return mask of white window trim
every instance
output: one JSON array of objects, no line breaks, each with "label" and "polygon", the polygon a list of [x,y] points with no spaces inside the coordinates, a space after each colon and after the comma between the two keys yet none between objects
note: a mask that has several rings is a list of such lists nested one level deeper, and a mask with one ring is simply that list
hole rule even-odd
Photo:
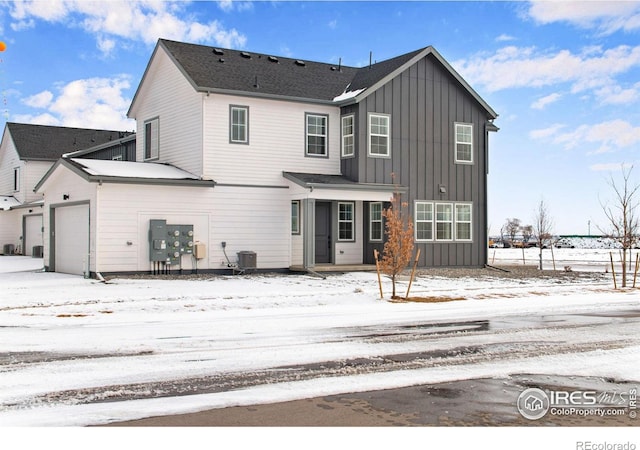
[{"label": "white window trim", "polygon": [[[341,137],[342,135],[341,144],[341,156],[344,158],[355,157],[355,115],[350,114],[341,117]],[[344,134],[345,120],[351,119],[351,134]],[[351,146],[351,152],[349,153],[346,152],[346,148],[345,139],[349,137],[352,139]]]},{"label": "white window trim", "polygon": [[[309,157],[328,158],[329,156],[329,117],[327,114],[313,113],[305,113],[305,156]],[[324,119],[325,123],[325,135],[317,134],[309,134],[308,129],[309,123],[308,121],[310,117],[319,117]],[[309,153],[309,145],[308,138],[311,136],[317,136],[324,137],[325,141],[324,149],[324,153],[320,154],[316,153]]]},{"label": "white window trim", "polygon": [[[454,125],[454,153],[455,163],[460,164],[473,164],[474,162],[473,154],[474,154],[473,129],[473,124],[467,123],[460,123],[456,122]],[[458,159],[458,144],[471,145],[470,160]],[[458,128],[460,127],[470,128],[471,143],[467,142],[458,141]]]},{"label": "white window trim", "polygon": [[[454,219],[455,231],[454,237],[457,242],[473,242],[473,205],[470,203],[454,203]],[[469,239],[462,239],[458,237],[458,225],[461,223],[469,223]],[[469,207],[469,221],[463,221],[458,219],[458,208],[462,206]]]},{"label": "white window trim", "polygon": [[[369,242],[382,242],[384,237],[383,221],[383,217],[382,212],[384,208],[383,202],[371,202],[369,205]],[[374,221],[376,223],[380,223],[380,234],[381,234],[379,238],[372,236],[373,229],[373,225]],[[374,220],[372,215],[373,211],[372,205],[380,205],[380,218]]]},{"label": "white window trim", "polygon": [[[249,107],[241,105],[230,105],[229,112],[229,142],[236,144],[242,144],[249,145]],[[244,135],[244,139],[233,139],[233,126],[234,128],[233,116],[234,110],[243,110],[245,114],[245,121],[243,125],[245,130]]]},{"label": "white window trim", "polygon": [[[373,113],[368,113],[367,126],[368,156],[374,158],[391,158],[391,117],[389,114]],[[371,140],[373,136],[381,136],[387,138],[387,148],[385,154],[377,153],[371,153],[371,149],[372,145]],[[387,134],[373,134],[371,131],[371,122],[373,117],[379,117],[387,119]]]},{"label": "white window trim", "polygon": [[[416,211],[414,221],[414,238],[416,242],[455,242],[466,243],[473,242],[473,202],[441,202],[416,200],[414,203],[414,211]],[[437,205],[450,205],[452,209],[452,216],[451,221],[437,221]],[[432,235],[430,239],[418,239],[418,222],[431,222],[432,226]],[[426,204],[431,205],[432,217],[430,221],[418,219],[417,208],[417,204]],[[438,239],[437,234],[437,227],[438,223],[451,223],[451,239]],[[458,232],[457,228],[459,223],[470,223],[470,239],[459,239],[457,236]],[[469,221],[464,221],[458,220],[458,208],[463,205],[470,207],[470,217]]]},{"label": "white window trim", "polygon": [[[143,125],[144,129],[143,138],[143,160],[147,161],[159,159],[159,117],[155,117],[155,118],[145,121]],[[151,155],[147,156],[147,125],[150,125],[151,129],[150,154]],[[155,134],[154,131],[154,123],[155,125]],[[155,138],[155,147],[154,144],[154,136]]]},{"label": "white window trim", "polygon": [[[429,201],[417,201],[413,204],[415,205],[414,209],[415,213],[414,226],[415,242],[432,242],[434,239],[434,203]],[[417,223],[430,222],[431,224],[431,237],[426,239],[422,239],[418,238],[418,228]],[[423,204],[431,206],[431,220],[419,220],[417,212],[418,204]]]},{"label": "white window trim", "polygon": [[[291,203],[291,234],[294,235],[300,235],[301,233],[301,228],[300,224],[301,216],[300,211],[301,205],[301,201],[299,200],[293,200]],[[296,205],[296,211],[295,209],[296,214],[297,224],[297,228],[294,228],[293,224],[294,210],[294,205]]]},{"label": "white window trim", "polygon": [[[338,202],[338,212],[337,216],[338,222],[338,229],[337,231],[338,235],[338,242],[355,242],[355,202]],[[351,237],[347,239],[340,237],[340,223],[351,223]],[[349,205],[351,209],[351,220],[342,220],[340,217],[340,209],[341,205]]]}]

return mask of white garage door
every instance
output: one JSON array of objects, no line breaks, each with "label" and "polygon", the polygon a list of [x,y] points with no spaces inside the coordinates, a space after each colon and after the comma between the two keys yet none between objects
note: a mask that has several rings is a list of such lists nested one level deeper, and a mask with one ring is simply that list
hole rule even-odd
[{"label": "white garage door", "polygon": [[32,256],[33,246],[39,246],[43,245],[43,238],[42,225],[43,217],[40,213],[39,215],[30,215],[24,217],[24,249],[23,251],[25,255]]},{"label": "white garage door", "polygon": [[85,204],[69,206],[55,208],[55,272],[83,275],[87,272],[89,253],[89,205]]}]

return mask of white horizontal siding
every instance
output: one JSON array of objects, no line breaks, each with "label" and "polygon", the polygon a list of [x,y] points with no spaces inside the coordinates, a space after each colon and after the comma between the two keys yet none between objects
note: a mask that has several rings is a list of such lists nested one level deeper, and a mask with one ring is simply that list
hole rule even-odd
[{"label": "white horizontal siding", "polygon": [[53,162],[39,161],[25,161],[22,176],[22,186],[24,194],[24,202],[30,202],[38,200],[42,200],[43,196],[42,193],[34,193],[33,190],[38,183],[46,173],[53,165]]},{"label": "white horizontal siding", "polygon": [[[339,108],[328,106],[224,95],[212,95],[205,97],[205,126],[204,133],[205,151],[204,174],[220,183],[239,183],[255,185],[283,185],[282,171],[334,174],[340,174],[340,115]],[[327,114],[329,124],[328,157],[305,157],[305,113]],[[249,106],[249,144],[233,144],[229,142],[229,105]]]},{"label": "white horizontal siding", "polygon": [[14,192],[14,168],[20,167],[21,175],[21,179],[24,171],[24,163],[20,160],[12,140],[7,132],[2,140],[2,144],[0,148],[0,195],[10,195],[16,197],[19,201],[24,202],[24,188],[21,188],[19,192]]},{"label": "white horizontal siding", "polygon": [[138,161],[144,161],[145,121],[159,117],[159,161],[169,163],[200,176],[202,168],[202,95],[197,93],[181,72],[169,58],[163,49],[159,47],[150,67],[136,101],[135,117],[137,126],[136,157]]},{"label": "white horizontal siding", "polygon": [[21,234],[22,210],[0,210],[0,252],[2,252],[5,244],[13,244],[16,249],[22,244],[20,238]]}]

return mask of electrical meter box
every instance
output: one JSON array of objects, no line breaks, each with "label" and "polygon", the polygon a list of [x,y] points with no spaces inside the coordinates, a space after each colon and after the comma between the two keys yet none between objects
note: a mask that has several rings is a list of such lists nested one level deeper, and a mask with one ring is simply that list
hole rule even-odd
[{"label": "electrical meter box", "polygon": [[150,224],[149,235],[150,261],[157,262],[164,262],[170,265],[179,265],[182,255],[187,254],[193,254],[194,240],[194,229],[193,225],[179,225],[167,224],[165,220],[151,219]]}]

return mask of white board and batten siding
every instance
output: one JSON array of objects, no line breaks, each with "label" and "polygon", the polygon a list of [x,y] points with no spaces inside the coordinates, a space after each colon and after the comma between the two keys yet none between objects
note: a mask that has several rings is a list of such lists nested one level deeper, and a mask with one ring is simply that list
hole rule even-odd
[{"label": "white board and batten siding", "polygon": [[[238,184],[280,186],[285,185],[282,175],[282,171],[331,174],[340,174],[340,115],[339,108],[330,106],[217,94],[204,97],[204,155],[204,176],[223,184]],[[306,113],[321,114],[328,115],[328,157],[305,156],[305,141]],[[231,105],[247,106],[249,110],[249,144],[230,143],[229,134],[229,109]]]},{"label": "white board and batten siding", "polygon": [[169,163],[199,176],[202,172],[202,123],[203,94],[197,92],[171,60],[162,48],[158,46],[158,51],[150,66],[140,92],[138,92],[136,102],[130,113],[131,117],[137,121],[136,161],[144,161],[145,129],[145,121],[159,117],[159,162]]}]

